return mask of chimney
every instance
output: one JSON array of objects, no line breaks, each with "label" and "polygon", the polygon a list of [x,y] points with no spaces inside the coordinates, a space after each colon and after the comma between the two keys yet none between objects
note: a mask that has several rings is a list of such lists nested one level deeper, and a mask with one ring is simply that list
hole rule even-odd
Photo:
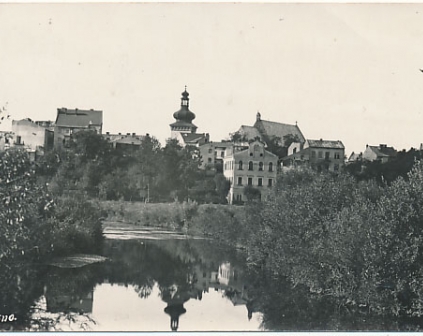
[{"label": "chimney", "polygon": [[380,148],[386,148],[387,146],[387,144],[380,144]]},{"label": "chimney", "polygon": [[258,111],[256,115],[256,121],[260,121],[261,119],[261,115],[259,111]]},{"label": "chimney", "polygon": [[110,135],[110,132],[106,132],[106,135]]},{"label": "chimney", "polygon": [[135,136],[136,134],[137,133],[132,133],[132,136]]}]

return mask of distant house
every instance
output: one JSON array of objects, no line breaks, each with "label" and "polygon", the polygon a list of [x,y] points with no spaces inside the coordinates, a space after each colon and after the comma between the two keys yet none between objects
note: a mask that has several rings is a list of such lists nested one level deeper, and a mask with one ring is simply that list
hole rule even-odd
[{"label": "distant house", "polygon": [[363,157],[363,153],[356,153],[352,152],[350,156],[348,158],[347,163],[353,163],[358,161],[362,161]]},{"label": "distant house", "polygon": [[378,146],[374,146],[366,145],[366,149],[363,153],[363,160],[370,161],[380,161],[381,163],[385,163],[397,156],[397,152],[393,147],[389,147],[385,144],[381,144]]},{"label": "distant house", "polygon": [[97,110],[83,110],[75,109],[73,110],[65,108],[57,108],[57,116],[54,129],[54,147],[57,148],[61,147],[67,143],[73,133],[83,130],[92,130],[99,134],[102,134],[103,118],[103,111]]},{"label": "distant house", "polygon": [[299,143],[304,143],[305,139],[298,125],[294,125],[282,123],[271,121],[261,120],[261,114],[258,112],[256,116],[256,121],[253,126],[242,125],[238,131],[236,132],[240,138],[240,141],[247,141],[251,140],[258,139],[266,143],[273,141],[281,146],[285,146],[286,137],[291,136],[295,137]]},{"label": "distant house", "polygon": [[50,121],[34,121],[29,118],[19,120],[12,120],[12,131],[14,139],[12,146],[24,148],[29,153],[31,158],[34,159],[36,155],[42,155],[45,151],[53,148],[54,133],[53,132],[53,123]]},{"label": "distant house", "polygon": [[319,171],[324,171],[322,170],[337,172],[344,164],[345,147],[342,142],[338,140],[335,141],[331,140],[315,140],[307,139],[303,146],[299,143],[292,143],[288,149],[288,156],[282,159],[283,167],[297,167],[305,164]]},{"label": "distant house", "polygon": [[122,133],[115,134],[111,134],[108,132],[102,136],[107,140],[108,140],[113,148],[118,149],[133,149],[140,148],[145,137],[146,136],[138,135],[136,133],[132,133],[120,134]]},{"label": "distant house", "polygon": [[228,142],[208,142],[204,144],[199,147],[201,158],[201,164],[200,168],[204,169],[208,167],[214,168],[218,165],[223,164],[223,160],[225,156],[226,149],[230,146],[232,146],[232,142],[226,141]]},{"label": "distant house", "polygon": [[256,140],[249,143],[248,147],[244,149],[233,145],[227,148],[223,162],[223,173],[226,178],[231,184],[228,196],[228,203],[240,203],[247,200],[244,190],[246,186],[250,186],[259,190],[262,198],[269,194],[271,187],[275,185],[277,170],[277,163],[278,159],[276,155],[266,150],[264,142]]}]

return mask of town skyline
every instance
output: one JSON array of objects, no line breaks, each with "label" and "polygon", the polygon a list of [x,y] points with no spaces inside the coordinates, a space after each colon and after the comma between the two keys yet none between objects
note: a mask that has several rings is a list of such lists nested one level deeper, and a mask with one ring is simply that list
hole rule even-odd
[{"label": "town skyline", "polygon": [[419,43],[423,34],[423,4],[278,4],[178,3],[126,4],[0,4],[0,38],[3,48],[0,58],[0,69],[3,78],[0,84],[0,106],[5,106],[12,119],[54,120],[59,107],[104,110],[103,132],[149,134],[157,137],[163,146],[170,133],[173,113],[179,109],[181,93],[186,85],[190,96],[190,108],[196,115],[197,133],[209,133],[212,141],[220,141],[243,125],[253,125],[258,110],[264,120],[298,125],[307,139],[341,140],[346,148],[345,154],[364,151],[366,144],[375,145],[385,143],[399,150],[418,147],[423,141],[419,125],[423,119],[423,74],[418,70],[422,67],[423,46]]}]

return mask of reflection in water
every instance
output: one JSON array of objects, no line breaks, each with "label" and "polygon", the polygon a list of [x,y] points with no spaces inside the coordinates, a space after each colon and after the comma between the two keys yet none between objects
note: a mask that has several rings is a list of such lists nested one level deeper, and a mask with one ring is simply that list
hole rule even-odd
[{"label": "reflection in water", "polygon": [[220,330],[232,331],[239,330],[267,330],[290,331],[319,330],[362,330],[381,331],[418,330],[421,323],[417,320],[412,320],[373,317],[366,311],[341,310],[327,297],[320,297],[299,286],[294,289],[281,279],[276,280],[268,275],[250,270],[246,266],[244,255],[230,248],[216,246],[213,242],[201,240],[163,239],[134,239],[128,240],[108,239],[105,244],[103,254],[109,261],[76,269],[61,269],[53,267],[33,268],[23,264],[7,269],[0,267],[3,271],[0,280],[3,290],[0,295],[0,314],[13,313],[17,316],[17,321],[9,323],[0,323],[0,329],[7,330],[131,330],[144,331],[189,330],[193,331]]}]

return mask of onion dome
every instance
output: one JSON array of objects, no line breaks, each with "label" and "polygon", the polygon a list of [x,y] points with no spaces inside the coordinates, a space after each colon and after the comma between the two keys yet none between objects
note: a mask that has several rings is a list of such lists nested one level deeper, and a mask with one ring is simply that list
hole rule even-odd
[{"label": "onion dome", "polygon": [[180,110],[174,113],[173,116],[176,120],[181,121],[188,123],[191,123],[194,118],[195,120],[195,114],[189,110],[189,94],[186,90],[185,86],[185,90],[182,94],[181,102],[181,106]]}]

